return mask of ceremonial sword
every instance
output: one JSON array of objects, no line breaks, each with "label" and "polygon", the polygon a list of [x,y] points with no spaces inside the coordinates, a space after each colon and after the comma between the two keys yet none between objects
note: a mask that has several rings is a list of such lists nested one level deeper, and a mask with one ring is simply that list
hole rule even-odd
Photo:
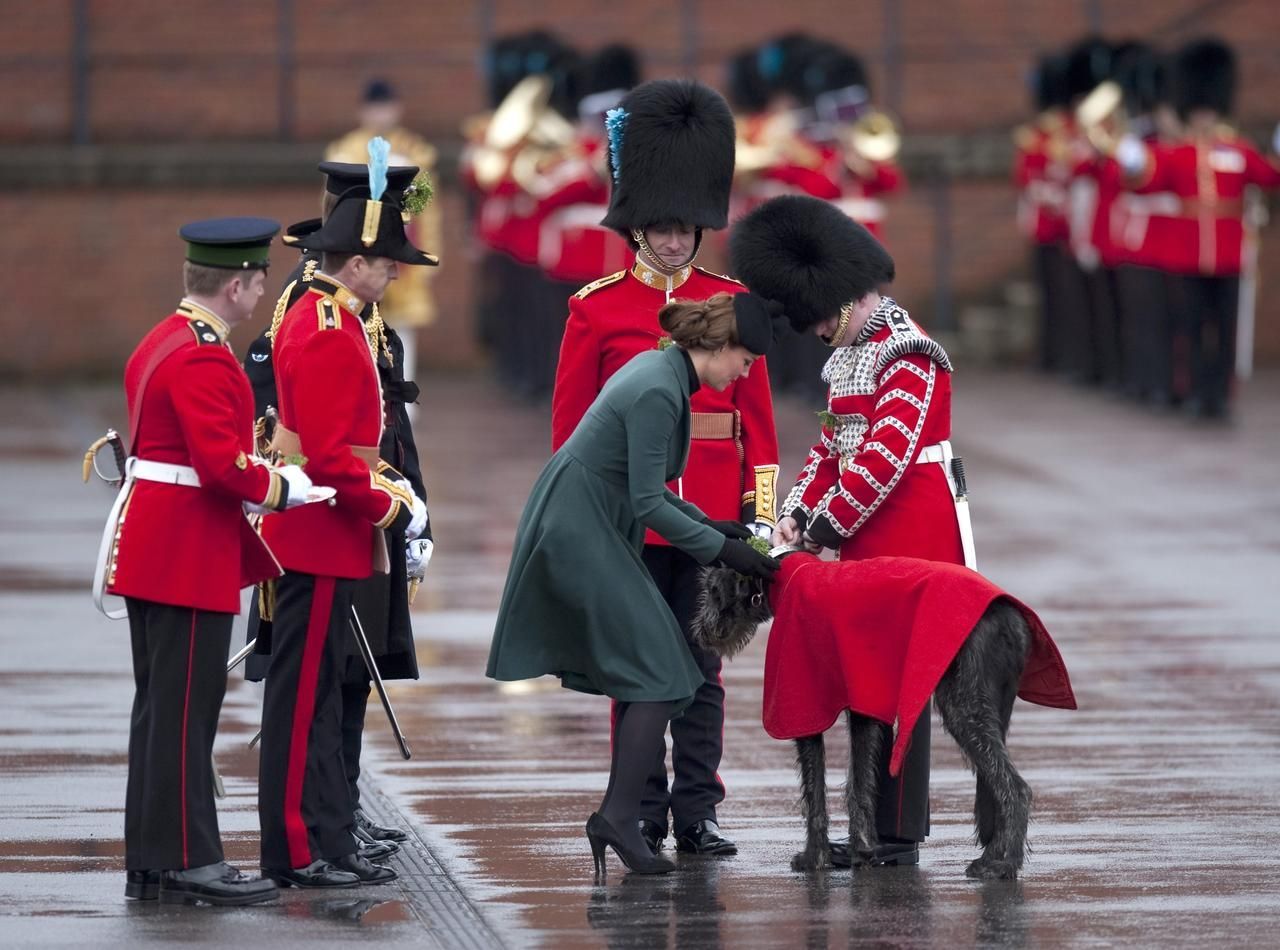
[{"label": "ceremonial sword", "polygon": [[[389,699],[374,657],[356,610],[353,604],[349,623],[362,657],[381,702],[396,740],[401,756],[406,760],[411,758],[412,754]],[[232,665],[238,664],[252,649],[253,644],[249,643],[232,661]],[[261,740],[262,734],[260,730],[249,742],[249,747],[253,748]]]}]

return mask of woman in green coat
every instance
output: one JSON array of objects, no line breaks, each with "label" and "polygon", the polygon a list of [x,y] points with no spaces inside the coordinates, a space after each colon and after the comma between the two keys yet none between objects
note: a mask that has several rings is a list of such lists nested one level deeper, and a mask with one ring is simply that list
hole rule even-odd
[{"label": "woman in green coat", "polygon": [[611,378],[570,438],[550,460],[535,483],[520,522],[490,652],[487,676],[506,681],[556,674],[565,687],[611,697],[616,703],[609,786],[599,810],[586,825],[598,873],[603,871],[606,844],[635,872],[666,873],[675,864],[650,852],[639,832],[639,809],[644,783],[656,757],[669,719],[685,706],[704,680],[675,619],[640,558],[645,529],[650,528],[703,564],[718,561],[751,576],[770,577],[779,565],[744,541],[750,533],[737,522],[713,522],[665,487],[682,474],[688,456],[690,436],[690,395],[703,384],[719,390],[747,375],[753,362],[768,351],[778,306],[753,294],[718,294],[703,302],[671,301],[659,313],[659,322],[675,345],[638,355]]}]

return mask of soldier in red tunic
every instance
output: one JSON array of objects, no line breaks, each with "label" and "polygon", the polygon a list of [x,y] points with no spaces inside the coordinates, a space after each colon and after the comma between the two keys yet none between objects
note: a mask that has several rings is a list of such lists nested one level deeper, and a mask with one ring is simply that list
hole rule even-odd
[{"label": "soldier in red tunic", "polygon": [[1041,296],[1040,367],[1048,372],[1062,369],[1065,346],[1064,329],[1069,317],[1064,312],[1064,281],[1075,278],[1068,270],[1070,264],[1063,254],[1068,232],[1066,216],[1067,168],[1062,161],[1068,122],[1064,109],[1067,101],[1065,57],[1051,55],[1043,58],[1037,67],[1035,85],[1038,113],[1034,121],[1017,128],[1014,133],[1015,153],[1013,179],[1018,191],[1017,221],[1019,229],[1032,248],[1033,269]]},{"label": "soldier in red tunic", "polygon": [[1204,39],[1191,42],[1178,52],[1175,63],[1175,100],[1186,127],[1186,139],[1174,145],[1149,147],[1132,137],[1121,143],[1116,156],[1137,193],[1172,192],[1182,202],[1175,232],[1171,233],[1169,265],[1178,276],[1175,286],[1175,307],[1184,322],[1190,345],[1191,394],[1186,406],[1191,413],[1212,419],[1228,416],[1236,349],[1237,309],[1245,259],[1245,189],[1251,185],[1267,189],[1280,188],[1280,161],[1262,156],[1255,147],[1222,123],[1231,110],[1236,74],[1234,53],[1218,40]]},{"label": "soldier in red tunic", "polygon": [[269,243],[280,226],[264,218],[199,221],[180,230],[188,245],[184,275],[186,296],[175,312],[150,331],[131,356],[124,372],[130,416],[131,448],[124,482],[104,539],[95,590],[125,597],[130,626],[136,689],[129,742],[129,774],[125,812],[126,896],[132,899],[250,905],[276,897],[273,883],[244,875],[224,863],[213,794],[211,753],[226,682],[226,663],[233,617],[239,611],[241,588],[279,574],[279,565],[245,517],[245,508],[259,512],[304,504],[312,483],[295,465],[275,470],[253,456],[253,404],[249,383],[226,341],[231,328],[249,318],[263,291]]},{"label": "soldier in red tunic", "polygon": [[[780,301],[796,330],[818,334],[834,351],[822,372],[830,392],[819,439],[781,509],[774,544],[808,542],[812,548],[833,547],[843,560],[883,556],[909,556],[974,566],[971,541],[959,516],[963,486],[954,478],[950,445],[950,361],[940,346],[923,332],[897,303],[877,290],[894,279],[894,262],[880,244],[862,227],[825,202],[802,196],[785,196],[767,202],[737,225],[730,237],[733,265],[751,291]],[[900,776],[893,779],[884,762],[877,822],[881,841],[876,860],[883,864],[912,864],[918,862],[918,844],[928,833],[929,717],[918,720]]]},{"label": "soldier in red tunic", "polygon": [[[697,82],[662,80],[639,85],[610,115],[612,195],[604,223],[630,240],[635,255],[633,266],[586,285],[572,298],[557,369],[552,408],[552,448],[557,450],[570,436],[608,379],[634,356],[660,346],[659,309],[673,299],[703,300],[722,292],[737,294],[745,289],[739,284],[692,265],[705,228],[724,228],[733,169],[734,126],[727,106],[718,94]],[[774,522],[777,445],[767,373],[758,371],[718,392],[705,386],[692,397],[692,443],[685,475],[670,488],[716,521],[743,521],[768,534]],[[674,779],[668,790],[665,758],[655,763],[641,811],[643,832],[656,852],[667,835],[669,814],[680,851],[733,854],[737,847],[719,832],[715,812],[725,793],[716,771],[722,756],[724,701],[720,659],[689,643],[706,679],[684,715],[672,721]],[[644,561],[687,636],[698,590],[698,563],[651,532],[646,538]]]},{"label": "soldier in red tunic", "polygon": [[308,475],[337,491],[333,504],[265,518],[262,532],[286,571],[278,582],[273,609],[273,656],[264,696],[259,798],[263,870],[279,883],[302,887],[328,887],[387,882],[396,872],[358,856],[342,751],[340,679],[351,632],[354,583],[387,566],[384,530],[415,539],[426,527],[426,507],[403,477],[378,457],[384,413],[374,347],[359,316],[367,304],[379,301],[401,262],[416,265],[435,262],[407,241],[399,201],[385,197],[386,162],[370,165],[370,188],[351,188],[341,197],[321,228],[307,237],[307,249],[322,253],[321,267],[305,293],[279,320],[272,333],[279,415],[273,447],[285,456],[301,454]]}]

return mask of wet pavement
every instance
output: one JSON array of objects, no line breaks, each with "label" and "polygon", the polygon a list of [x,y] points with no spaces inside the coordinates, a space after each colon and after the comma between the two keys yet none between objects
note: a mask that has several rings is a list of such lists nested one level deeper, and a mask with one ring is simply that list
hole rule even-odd
[{"label": "wet pavement", "polygon": [[[787,863],[802,838],[790,746],[767,738],[759,724],[764,635],[728,667],[722,827],[740,844],[737,858],[681,860],[668,878],[628,877],[611,855],[608,882],[595,884],[582,825],[605,787],[608,703],[545,683],[496,685],[481,675],[516,518],[545,455],[549,428],[545,409],[509,407],[483,378],[427,379],[418,423],[439,552],[414,609],[423,679],[390,689],[415,757],[401,761],[376,705],[367,726],[366,799],[376,815],[414,830],[394,885],[325,894],[290,892],[280,904],[247,910],[130,905],[123,900],[121,828],[130,679],[126,628],[94,613],[86,589],[110,490],[78,483],[82,447],[124,412],[111,391],[0,392],[0,779],[0,943],[15,946],[268,942],[283,946],[375,941],[389,945],[554,947],[1099,946],[1275,945],[1280,918],[1277,787],[1280,783],[1280,499],[1280,375],[1264,375],[1246,390],[1236,425],[1220,429],[1144,412],[1101,395],[1022,375],[969,373],[957,378],[955,444],[966,460],[982,571],[1039,610],[1063,651],[1082,707],[1075,713],[1017,704],[1010,739],[1014,760],[1035,792],[1030,859],[1019,882],[970,882],[973,780],[940,727],[934,730],[933,829],[918,868],[794,875]],[[216,752],[229,792],[219,811],[230,860],[256,866],[255,758],[245,745],[257,727],[260,689],[236,680],[229,690]],[[780,401],[784,469],[793,474],[816,424],[811,410]],[[829,733],[833,823],[845,741]]]}]

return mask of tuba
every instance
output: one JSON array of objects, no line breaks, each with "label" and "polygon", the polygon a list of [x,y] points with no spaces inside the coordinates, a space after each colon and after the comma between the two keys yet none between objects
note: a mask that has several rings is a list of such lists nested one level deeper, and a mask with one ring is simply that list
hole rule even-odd
[{"label": "tuba", "polygon": [[477,184],[486,189],[495,188],[512,167],[518,151],[532,135],[540,139],[553,138],[563,134],[563,130],[554,124],[555,118],[567,126],[569,125],[548,107],[552,89],[552,79],[544,74],[532,74],[520,79],[490,116],[472,119],[463,130],[475,142],[471,150],[471,160]]}]

